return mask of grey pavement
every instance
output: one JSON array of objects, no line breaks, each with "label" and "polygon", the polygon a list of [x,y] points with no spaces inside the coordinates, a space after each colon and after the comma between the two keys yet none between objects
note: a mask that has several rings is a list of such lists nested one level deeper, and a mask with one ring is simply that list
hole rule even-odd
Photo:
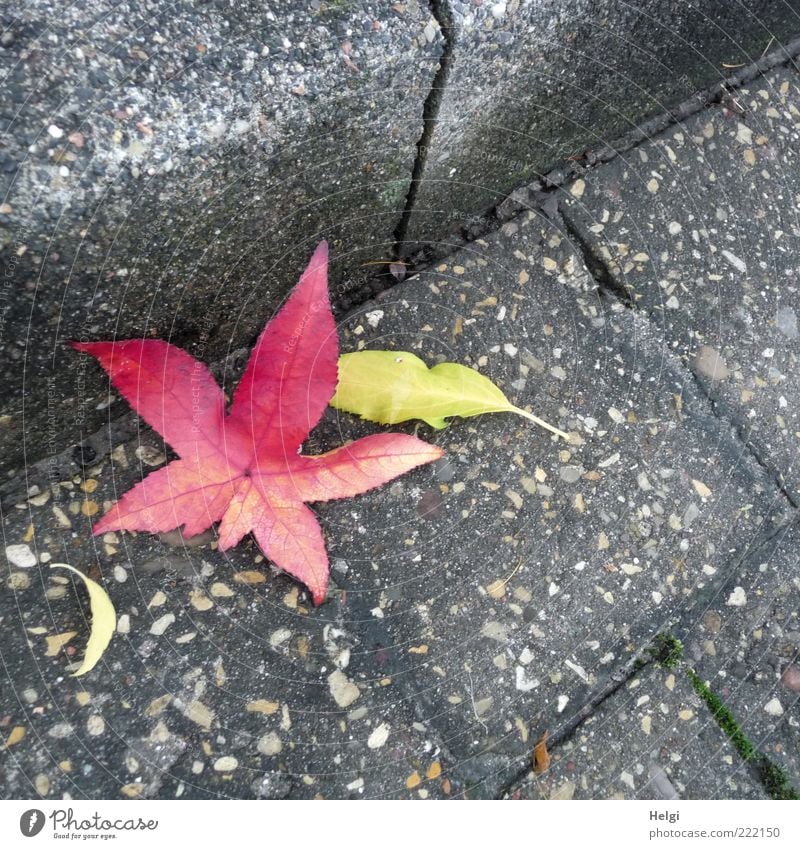
[{"label": "grey pavement", "polygon": [[[559,212],[530,210],[388,291],[341,321],[341,349],[388,348],[475,367],[502,387],[511,399],[572,434],[569,445],[511,414],[456,420],[443,432],[413,423],[396,428],[440,444],[447,458],[356,499],[316,506],[333,565],[329,600],[314,609],[303,589],[266,563],[251,540],[223,555],[210,535],[188,542],[175,535],[115,534],[91,538],[90,518],[165,459],[160,438],[143,426],[79,476],[32,494],[5,513],[0,622],[4,630],[0,728],[14,743],[0,754],[0,783],[9,797],[130,798],[218,797],[765,798],[798,789],[799,583],[792,447],[795,267],[797,197],[790,170],[800,114],[800,75],[780,69],[736,94],[742,106],[715,106],[564,187]],[[121,619],[101,665],[81,680],[67,674],[83,647],[82,595],[46,564],[65,561],[105,581]],[[379,428],[330,409],[305,448],[315,454]],[[551,738],[549,771],[532,771],[532,749],[546,730]],[[46,639],[74,630],[63,652]]]}]

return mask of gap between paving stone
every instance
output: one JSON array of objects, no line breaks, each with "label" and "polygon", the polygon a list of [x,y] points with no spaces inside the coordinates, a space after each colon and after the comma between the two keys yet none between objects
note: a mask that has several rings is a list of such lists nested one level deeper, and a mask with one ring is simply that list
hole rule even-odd
[{"label": "gap between paving stone", "polygon": [[[520,187],[493,208],[482,212],[477,211],[463,226],[459,234],[451,234],[445,243],[430,242],[420,243],[413,249],[407,248],[402,257],[409,262],[409,274],[421,272],[445,256],[479,238],[486,237],[522,212],[538,209],[547,210],[553,195],[576,179],[634,149],[660,133],[713,105],[731,98],[737,90],[770,70],[793,63],[800,54],[800,36],[786,45],[768,53],[752,64],[738,70],[722,82],[708,87],[662,114],[656,116],[598,148],[586,150],[582,161],[571,160],[553,169],[538,180]],[[376,294],[374,285],[368,285],[351,297],[352,307],[356,309]],[[445,31],[450,22],[439,21],[448,43],[448,65],[451,60],[452,45]],[[394,285],[394,280],[387,274],[382,279],[387,289]],[[408,218],[413,212],[413,203],[408,207]]]},{"label": "gap between paving stone", "polygon": [[446,0],[429,0],[430,12],[438,23],[444,40],[442,53],[439,60],[439,67],[431,84],[431,88],[423,106],[423,129],[417,145],[417,151],[411,174],[411,178],[404,208],[394,234],[393,254],[396,258],[400,256],[411,216],[415,208],[420,182],[423,178],[434,127],[439,114],[442,99],[447,81],[453,54],[452,17]]},{"label": "gap between paving stone", "polygon": [[790,68],[782,68],[740,91],[746,115],[718,105],[592,174],[592,179],[568,195],[563,213],[584,247],[614,280],[609,291],[621,293],[657,324],[721,416],[732,422],[756,458],[771,474],[794,507],[800,498],[796,459],[800,425],[793,423],[800,394],[796,388],[797,356],[794,342],[800,297],[795,297],[793,257],[797,255],[798,229],[791,198],[800,188],[791,169],[796,155],[799,76]]}]

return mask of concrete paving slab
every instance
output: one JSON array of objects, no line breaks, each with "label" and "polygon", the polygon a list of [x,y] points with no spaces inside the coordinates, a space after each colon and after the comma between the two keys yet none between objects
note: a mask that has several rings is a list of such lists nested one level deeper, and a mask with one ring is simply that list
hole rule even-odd
[{"label": "concrete paving slab", "polygon": [[[578,256],[557,229],[530,215],[387,294],[343,327],[344,349],[361,346],[413,351],[431,363],[444,358],[475,366],[500,384],[516,404],[530,404],[539,416],[580,435],[580,446],[551,442],[546,433],[505,415],[456,423],[440,434],[418,428],[446,448],[452,471],[439,485],[409,492],[402,481],[387,490],[380,504],[365,498],[355,506],[329,505],[324,514],[342,524],[387,525],[382,536],[353,534],[347,541],[348,597],[377,582],[360,607],[380,619],[404,679],[457,762],[469,770],[474,792],[495,795],[511,765],[532,746],[531,723],[552,728],[578,710],[608,673],[668,623],[694,593],[724,573],[740,548],[767,531],[788,504],[730,429],[713,417],[709,405],[645,319],[598,297]],[[396,527],[392,495],[399,500],[414,498],[422,523]],[[425,663],[410,653],[425,648]]]},{"label": "concrete paving slab", "polygon": [[773,72],[734,93],[724,101],[601,168],[587,174],[565,191],[565,214],[610,275],[610,285],[624,294],[657,326],[676,355],[690,368],[703,388],[797,501],[800,485],[798,401],[800,396],[797,312],[800,307],[797,280],[800,231],[798,227],[800,76],[789,66]]},{"label": "concrete paving slab", "polygon": [[[351,657],[359,653],[360,637],[345,616],[340,592],[316,611],[293,581],[275,576],[251,541],[224,556],[206,541],[190,548],[146,535],[106,535],[105,540],[90,540],[88,518],[69,509],[86,501],[64,495],[28,512],[18,511],[6,525],[6,540],[22,532],[30,519],[35,532],[30,544],[42,560],[65,560],[103,579],[118,613],[118,629],[99,667],[81,679],[68,675],[69,662],[81,658],[86,637],[85,594],[72,588],[68,573],[41,566],[28,570],[8,565],[0,592],[0,623],[4,629],[1,721],[4,738],[17,728],[25,735],[0,755],[0,780],[4,797],[83,798],[350,798],[403,795],[407,778],[417,771],[423,794],[445,795],[441,781],[424,778],[442,768],[442,755],[378,666],[365,673]],[[127,472],[105,470],[92,479],[102,482],[91,499],[111,497],[107,486],[137,477],[140,469],[132,464]],[[48,637],[66,634],[63,651],[49,650]],[[55,510],[68,517],[73,528],[60,528]],[[9,552],[19,562],[21,548]]]}]

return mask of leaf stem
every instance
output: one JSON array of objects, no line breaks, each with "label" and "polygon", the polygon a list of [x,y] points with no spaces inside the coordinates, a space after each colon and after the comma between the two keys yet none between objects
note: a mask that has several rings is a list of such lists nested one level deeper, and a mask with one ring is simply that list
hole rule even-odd
[{"label": "leaf stem", "polygon": [[511,407],[512,411],[526,418],[540,426],[562,438],[566,441],[570,442],[570,435],[548,423],[535,415],[517,407]]}]

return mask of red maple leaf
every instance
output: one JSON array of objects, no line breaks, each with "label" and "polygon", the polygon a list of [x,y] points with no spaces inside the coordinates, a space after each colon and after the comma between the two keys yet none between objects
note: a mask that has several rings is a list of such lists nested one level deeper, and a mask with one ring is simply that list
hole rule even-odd
[{"label": "red maple leaf", "polygon": [[304,503],[351,497],[380,485],[417,466],[440,458],[442,450],[406,434],[372,435],[318,456],[300,455],[300,446],[320,419],[335,390],[337,379],[338,342],[327,289],[327,243],[321,242],[290,298],[260,335],[227,413],[223,393],[206,366],[179,348],[160,340],[138,339],[116,342],[69,343],[76,349],[95,356],[123,397],[171,446],[180,457],[133,486],[93,527],[94,535],[113,530],[168,531],[182,526],[185,536],[197,535],[219,520],[219,548],[227,551],[251,531],[263,552],[277,566],[300,580],[310,589],[315,605],[324,601],[330,570],[321,530],[315,515]]}]

